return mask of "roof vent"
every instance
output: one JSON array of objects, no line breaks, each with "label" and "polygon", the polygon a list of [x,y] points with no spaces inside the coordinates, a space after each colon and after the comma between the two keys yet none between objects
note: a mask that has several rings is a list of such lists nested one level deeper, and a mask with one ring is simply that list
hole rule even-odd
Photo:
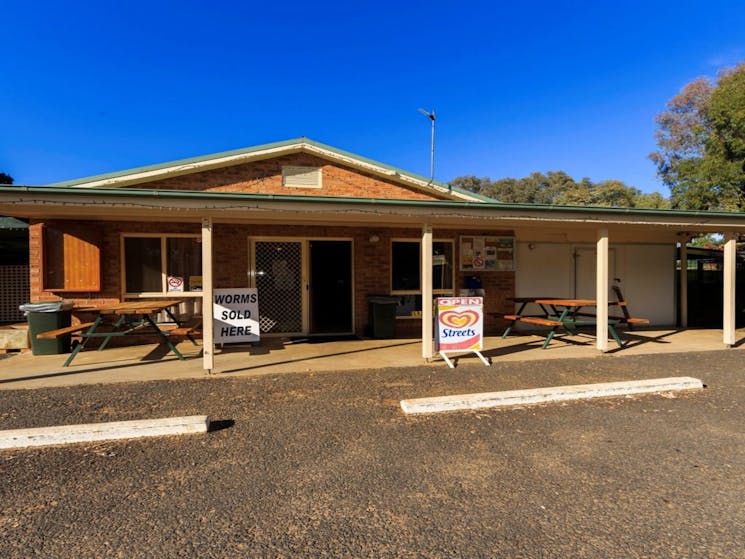
[{"label": "roof vent", "polygon": [[282,185],[285,187],[308,188],[322,188],[322,177],[321,168],[313,167],[289,166],[282,166]]}]

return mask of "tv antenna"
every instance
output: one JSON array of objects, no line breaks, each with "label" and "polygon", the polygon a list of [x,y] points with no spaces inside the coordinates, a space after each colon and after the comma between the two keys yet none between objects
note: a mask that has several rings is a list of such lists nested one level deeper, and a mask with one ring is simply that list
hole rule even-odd
[{"label": "tv antenna", "polygon": [[431,148],[430,169],[431,181],[434,181],[434,166],[435,144],[435,125],[436,117],[434,108],[431,112],[429,112],[421,108],[417,110],[431,120]]}]

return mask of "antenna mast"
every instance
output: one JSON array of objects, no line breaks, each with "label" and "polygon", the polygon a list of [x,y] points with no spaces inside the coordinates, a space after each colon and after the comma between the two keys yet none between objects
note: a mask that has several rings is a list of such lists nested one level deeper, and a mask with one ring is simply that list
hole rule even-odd
[{"label": "antenna mast", "polygon": [[434,108],[431,112],[429,112],[421,108],[417,109],[425,116],[430,119],[431,123],[431,148],[430,169],[431,181],[434,181],[434,168],[435,146],[435,125],[436,117]]}]

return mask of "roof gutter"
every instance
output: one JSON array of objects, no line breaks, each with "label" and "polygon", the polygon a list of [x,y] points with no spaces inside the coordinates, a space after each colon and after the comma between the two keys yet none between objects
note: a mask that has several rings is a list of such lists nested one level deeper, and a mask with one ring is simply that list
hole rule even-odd
[{"label": "roof gutter", "polygon": [[666,210],[642,208],[632,208],[519,204],[508,204],[494,201],[486,202],[427,200],[396,200],[386,199],[309,196],[195,191],[180,190],[87,188],[43,186],[11,185],[0,188],[0,200],[6,199],[8,194],[20,192],[33,195],[31,200],[23,201],[31,204],[37,196],[52,195],[63,195],[75,198],[96,196],[101,197],[115,197],[218,200],[249,201],[270,201],[283,203],[342,204],[436,208],[492,210],[507,210],[543,213],[576,213],[612,215],[628,215],[672,217],[727,218],[741,220],[745,230],[745,212],[716,212],[696,210]]}]

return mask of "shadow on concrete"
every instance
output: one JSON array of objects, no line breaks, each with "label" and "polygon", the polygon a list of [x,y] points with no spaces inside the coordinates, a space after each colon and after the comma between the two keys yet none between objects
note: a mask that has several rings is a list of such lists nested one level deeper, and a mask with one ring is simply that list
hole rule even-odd
[{"label": "shadow on concrete", "polygon": [[406,341],[402,343],[381,345],[379,346],[360,348],[348,351],[344,351],[312,356],[304,356],[294,359],[290,359],[283,361],[278,361],[250,366],[224,370],[220,370],[220,374],[227,374],[274,367],[275,366],[294,363],[299,363],[321,359],[346,355],[353,355],[376,351],[382,349],[412,345],[422,343],[418,340],[414,341]]},{"label": "shadow on concrete", "polygon": [[[542,349],[546,334],[542,332],[535,331],[526,333],[525,335],[540,336],[540,339],[536,339],[523,343],[481,352],[485,357],[496,357],[508,355],[530,350],[540,349],[546,351],[562,348],[562,343],[579,347],[593,347],[595,343],[594,333],[580,331],[568,333],[560,333],[555,335],[548,347]],[[639,333],[640,331],[631,331],[625,330],[618,333],[623,345],[619,347],[611,340],[612,346],[606,353],[617,353],[629,348],[641,346],[648,344],[670,344],[674,342],[665,339],[685,331],[681,329],[675,329],[656,336],[646,336]],[[738,341],[735,347],[745,343],[745,339]]]},{"label": "shadow on concrete", "polygon": [[[0,380],[0,384],[10,384],[24,381],[37,380],[51,378],[102,372],[133,367],[140,367],[148,365],[156,365],[162,363],[162,360],[150,360],[150,361],[121,364],[105,366],[91,365],[82,365],[83,369],[70,367],[69,369],[48,373],[31,375],[23,377],[16,377]],[[201,359],[201,354],[194,356],[185,356],[184,361],[196,359]],[[179,360],[174,356],[172,363],[179,363]]]},{"label": "shadow on concrete", "polygon": [[653,337],[636,334],[632,331],[624,331],[622,337],[623,346],[620,348],[616,347],[608,351],[607,353],[616,353],[625,349],[641,346],[648,344],[670,344],[674,342],[665,339],[683,332],[685,330],[679,329],[675,329]]}]

